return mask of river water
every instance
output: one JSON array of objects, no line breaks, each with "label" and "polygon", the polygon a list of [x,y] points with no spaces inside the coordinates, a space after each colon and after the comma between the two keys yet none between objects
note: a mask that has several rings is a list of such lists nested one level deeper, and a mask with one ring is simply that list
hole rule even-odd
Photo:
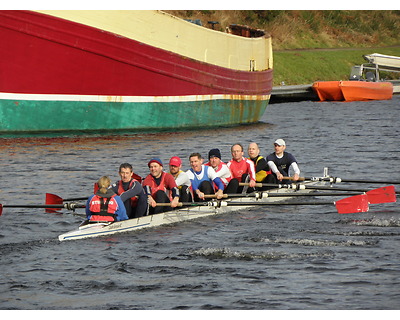
[{"label": "river water", "polygon": [[[371,205],[368,213],[339,215],[333,205],[264,207],[162,227],[106,237],[75,241],[58,242],[57,235],[77,228],[82,219],[79,213],[47,214],[41,209],[5,208],[0,219],[0,309],[116,309],[171,310],[182,309],[307,310],[400,309],[400,209],[398,203]],[[183,157],[187,169],[189,153],[197,151],[206,156],[210,148],[221,148],[223,161],[229,160],[229,147],[238,141],[246,146],[253,141],[259,143],[263,156],[273,151],[273,141],[279,137],[287,140],[287,150],[296,156],[303,176],[322,176],[324,167],[328,167],[331,175],[349,179],[400,180],[398,168],[400,161],[400,96],[395,96],[393,100],[383,101],[341,103],[297,102],[270,105],[260,123],[246,126],[183,132],[135,135],[78,137],[43,139],[38,138],[1,139],[0,153],[1,175],[0,199],[2,204],[43,204],[46,192],[54,193],[64,198],[90,196],[95,181],[102,175],[108,175],[114,180],[118,179],[117,171],[120,163],[131,162],[137,174],[148,174],[146,163],[152,156],[158,156],[166,163],[172,155]],[[342,183],[342,186],[364,188],[384,186],[378,185]]]}]

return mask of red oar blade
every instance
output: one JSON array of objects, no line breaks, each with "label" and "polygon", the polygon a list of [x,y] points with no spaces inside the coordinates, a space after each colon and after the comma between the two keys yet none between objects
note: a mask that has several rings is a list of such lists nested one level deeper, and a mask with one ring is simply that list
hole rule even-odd
[{"label": "red oar blade", "polygon": [[369,209],[369,205],[368,196],[365,194],[361,194],[363,195],[358,195],[339,200],[335,202],[336,207],[339,214],[357,213],[362,212],[367,212]]},{"label": "red oar blade", "polygon": [[370,204],[383,203],[396,202],[396,198],[395,187],[393,186],[386,186],[388,187],[383,187],[371,190],[367,192],[366,193],[368,197],[368,200]]},{"label": "red oar blade", "polygon": [[52,204],[50,205],[57,204],[63,204],[63,198],[60,197],[54,194],[48,193],[46,193],[46,197],[45,202],[47,204]]},{"label": "red oar blade", "polygon": [[142,177],[133,172],[132,174],[132,178],[138,180],[140,184],[142,181]]},{"label": "red oar blade", "polygon": [[[63,204],[63,199],[60,197],[54,194],[48,193],[46,193],[46,199],[45,203],[48,204],[52,205],[59,204]],[[49,208],[45,208],[45,212],[48,213],[55,213],[59,212],[59,209]]]},{"label": "red oar blade", "polygon": [[0,217],[2,214],[3,210],[3,206],[0,202]]}]

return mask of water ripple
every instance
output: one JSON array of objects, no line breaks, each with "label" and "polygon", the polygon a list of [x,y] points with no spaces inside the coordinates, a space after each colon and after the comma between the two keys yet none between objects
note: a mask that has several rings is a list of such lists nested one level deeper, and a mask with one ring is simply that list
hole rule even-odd
[{"label": "water ripple", "polygon": [[250,260],[255,260],[259,259],[266,260],[296,259],[300,259],[314,257],[328,257],[333,256],[333,252],[325,252],[303,253],[290,253],[280,252],[258,253],[252,253],[232,251],[231,249],[227,248],[200,248],[202,249],[192,251],[191,254],[197,256],[201,256],[206,257],[210,259],[227,259]]}]

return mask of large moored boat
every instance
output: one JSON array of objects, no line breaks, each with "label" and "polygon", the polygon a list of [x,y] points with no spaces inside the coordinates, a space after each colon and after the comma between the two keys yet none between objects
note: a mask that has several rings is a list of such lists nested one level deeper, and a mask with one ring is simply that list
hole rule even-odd
[{"label": "large moored boat", "polygon": [[263,114],[269,101],[272,88],[272,55],[271,38],[261,30],[257,30],[244,26],[232,25],[227,32],[212,30],[178,18],[161,11],[67,11],[8,11],[0,11],[0,37],[3,41],[0,50],[0,134],[45,132],[135,130],[164,130],[233,125],[257,122]]}]

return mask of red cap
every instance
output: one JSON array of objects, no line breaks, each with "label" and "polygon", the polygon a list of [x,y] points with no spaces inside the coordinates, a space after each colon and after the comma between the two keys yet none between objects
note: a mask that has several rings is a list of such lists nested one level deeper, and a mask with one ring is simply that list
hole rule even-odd
[{"label": "red cap", "polygon": [[180,158],[176,156],[175,156],[171,158],[169,162],[169,165],[172,165],[178,167],[182,164],[182,162]]}]

